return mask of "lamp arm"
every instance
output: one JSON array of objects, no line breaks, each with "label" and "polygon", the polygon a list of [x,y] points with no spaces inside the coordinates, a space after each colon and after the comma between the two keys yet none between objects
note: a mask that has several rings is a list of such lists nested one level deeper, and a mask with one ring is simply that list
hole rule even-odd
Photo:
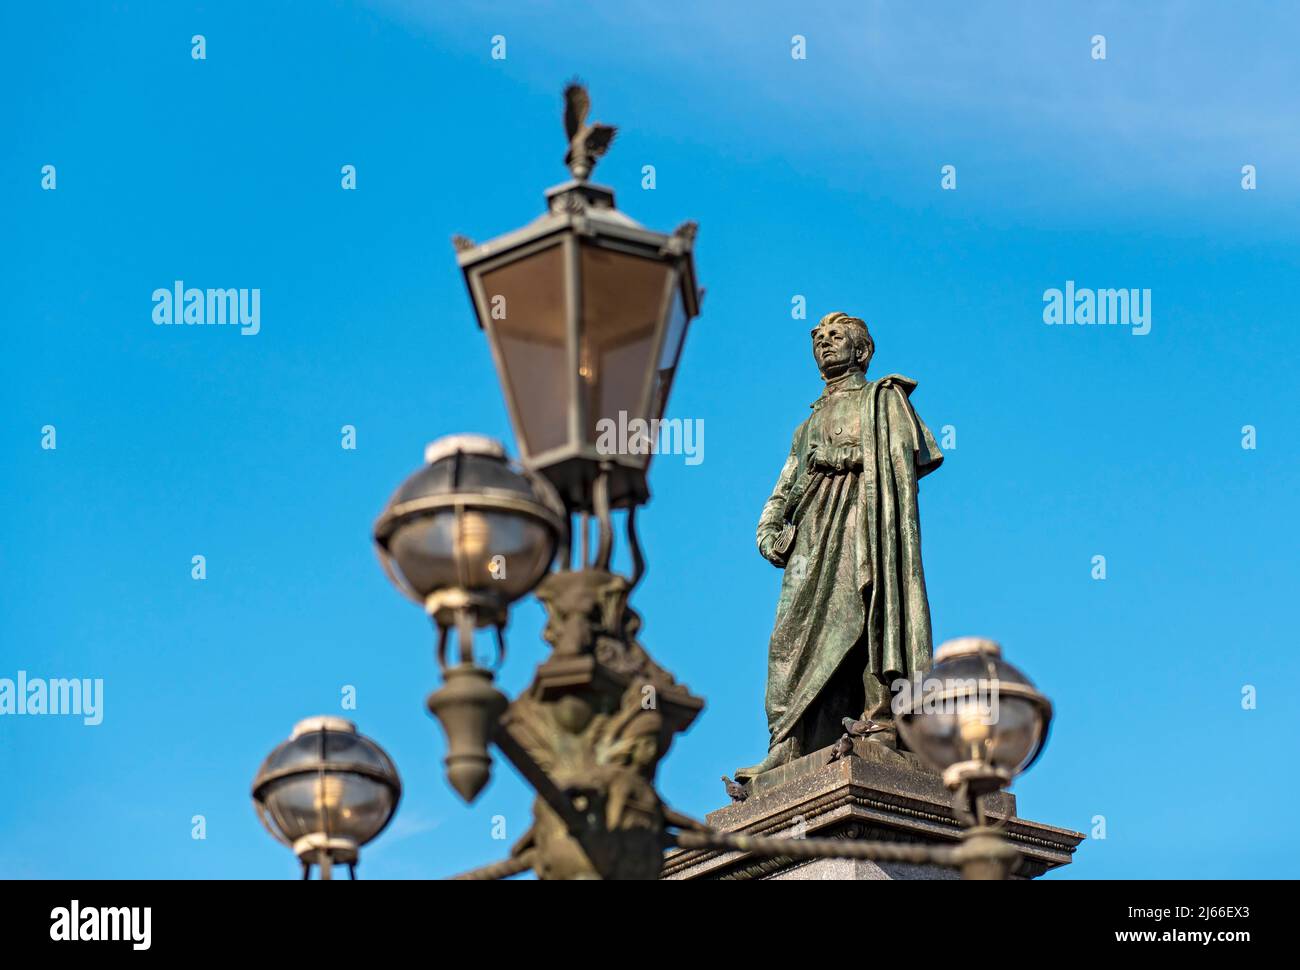
[{"label": "lamp arm", "polygon": [[633,572],[630,578],[629,593],[637,586],[645,573],[645,562],[635,524],[636,505],[628,507],[626,518],[627,539],[633,565]]},{"label": "lamp arm", "polygon": [[608,572],[612,553],[613,533],[610,517],[609,486],[609,467],[606,462],[601,467],[593,485],[593,505],[599,528],[599,537],[595,568]]}]

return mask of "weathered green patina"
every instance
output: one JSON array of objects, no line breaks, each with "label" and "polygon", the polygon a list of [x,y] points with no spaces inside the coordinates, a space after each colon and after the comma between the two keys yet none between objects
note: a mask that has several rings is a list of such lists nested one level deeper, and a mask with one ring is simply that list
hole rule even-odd
[{"label": "weathered green patina", "polygon": [[843,733],[844,717],[875,721],[883,741],[892,738],[889,683],[929,670],[932,654],[931,626],[921,555],[917,482],[944,460],[932,434],[916,414],[908,398],[917,383],[896,373],[870,382],[864,376],[875,346],[863,321],[838,312],[826,315],[812,331],[814,357],[827,384],[810,417],[795,430],[789,455],[760,519],[757,536],[760,553],[785,571],[770,647],[766,704],[770,732],[769,753],[762,763],[736,773],[745,779],[835,742]]}]

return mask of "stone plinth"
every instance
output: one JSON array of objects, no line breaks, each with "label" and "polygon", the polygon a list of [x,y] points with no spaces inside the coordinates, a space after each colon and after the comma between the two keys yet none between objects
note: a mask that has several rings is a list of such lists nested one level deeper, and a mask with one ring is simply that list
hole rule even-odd
[{"label": "stone plinth", "polygon": [[[829,747],[753,779],[748,799],[707,814],[707,823],[718,830],[762,836],[894,841],[954,845],[960,840],[961,827],[952,814],[950,794],[937,776],[908,752],[898,752],[874,740],[857,740],[851,755],[827,765]],[[672,851],[665,860],[663,879],[958,879],[956,871],[944,867],[831,859],[803,861],[760,857],[737,851],[689,849]],[[1004,822],[1006,838],[1023,856],[1016,877],[1033,879],[1052,869],[1069,863],[1084,834],[1016,817],[1016,797],[1005,792],[987,798],[987,812],[990,822]]]}]

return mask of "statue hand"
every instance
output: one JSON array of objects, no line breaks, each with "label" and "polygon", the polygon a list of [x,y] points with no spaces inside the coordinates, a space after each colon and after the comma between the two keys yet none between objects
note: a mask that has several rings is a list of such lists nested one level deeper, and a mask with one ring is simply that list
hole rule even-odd
[{"label": "statue hand", "polygon": [[786,564],[786,558],[775,551],[775,547],[778,536],[777,534],[768,534],[759,542],[759,550],[762,556],[772,564],[778,568],[784,568]]}]

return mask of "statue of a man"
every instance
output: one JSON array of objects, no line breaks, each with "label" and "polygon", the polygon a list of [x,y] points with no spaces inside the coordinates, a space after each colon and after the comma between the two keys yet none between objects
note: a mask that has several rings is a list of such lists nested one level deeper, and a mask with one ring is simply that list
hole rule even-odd
[{"label": "statue of a man", "polygon": [[908,398],[916,383],[895,373],[869,382],[865,376],[875,345],[863,320],[833,311],[811,331],[813,356],[826,385],[811,414],[799,427],[775,488],[764,506],[757,531],[759,552],[785,571],[770,645],[766,703],[770,740],[768,756],[757,765],[736,772],[742,781],[837,741],[846,733],[846,720],[855,721],[852,732],[893,744],[890,683],[927,672],[932,656],[930,617],[922,566],[917,483],[944,459],[929,429],[919,420]]}]

